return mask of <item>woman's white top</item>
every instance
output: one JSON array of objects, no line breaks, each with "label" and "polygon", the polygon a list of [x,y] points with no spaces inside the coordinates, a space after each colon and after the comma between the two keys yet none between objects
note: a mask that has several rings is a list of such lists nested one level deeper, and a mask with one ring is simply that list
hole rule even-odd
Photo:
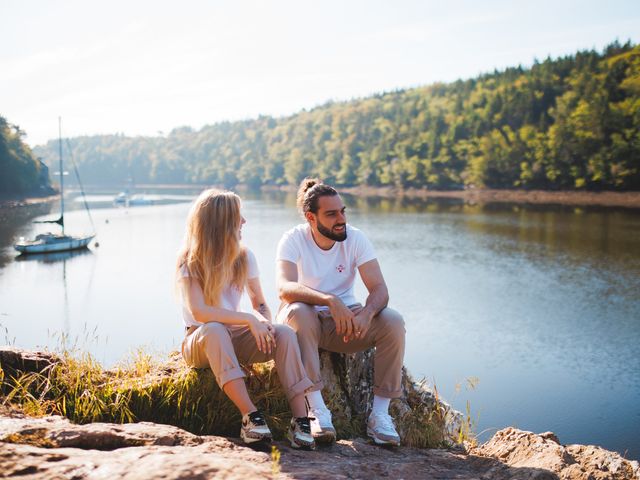
[{"label": "woman's white top", "polygon": [[[221,303],[218,307],[234,311],[239,311],[240,303],[243,291],[235,286],[229,284],[223,291],[221,295]],[[183,291],[182,296],[182,315],[184,324],[188,327],[193,326],[200,326],[202,323],[195,320],[189,309],[185,300]],[[248,264],[248,274],[247,278],[251,279],[259,277],[259,272],[257,262],[253,253],[246,248]],[[180,268],[180,273],[183,278],[189,278],[190,274],[185,264]]]}]

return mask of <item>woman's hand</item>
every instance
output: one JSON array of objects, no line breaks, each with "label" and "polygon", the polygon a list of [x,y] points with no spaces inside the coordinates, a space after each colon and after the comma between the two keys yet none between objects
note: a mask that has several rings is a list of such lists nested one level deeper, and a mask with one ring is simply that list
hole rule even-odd
[{"label": "woman's hand", "polygon": [[259,351],[270,355],[275,347],[275,330],[272,324],[263,316],[257,312],[255,314],[251,315],[252,319],[249,323],[249,327],[255,339]]}]

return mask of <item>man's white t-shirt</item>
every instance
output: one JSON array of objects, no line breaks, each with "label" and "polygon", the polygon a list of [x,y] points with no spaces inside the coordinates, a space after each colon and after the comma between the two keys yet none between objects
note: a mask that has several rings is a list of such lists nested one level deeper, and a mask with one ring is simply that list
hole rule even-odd
[{"label": "man's white t-shirt", "polygon": [[[297,226],[285,233],[278,244],[276,260],[288,261],[296,264],[298,271],[298,282],[313,289],[338,296],[346,306],[357,303],[354,293],[354,285],[357,268],[376,257],[372,244],[360,230],[347,224],[346,228],[347,236],[346,240],[341,242],[336,241],[330,250],[322,250],[314,241],[309,223],[305,223]],[[315,306],[319,310],[328,308],[321,306]]]},{"label": "man's white t-shirt", "polygon": [[[221,301],[219,307],[225,309],[235,311],[240,311],[239,308],[243,290],[231,285],[225,288],[221,295]],[[247,278],[251,279],[259,277],[259,272],[257,262],[253,253],[246,248],[248,264],[248,274]],[[195,320],[188,308],[183,297],[182,304],[183,321],[186,327],[195,326],[199,326],[203,324]],[[183,278],[191,277],[187,268],[184,264],[181,268],[180,273]]]}]

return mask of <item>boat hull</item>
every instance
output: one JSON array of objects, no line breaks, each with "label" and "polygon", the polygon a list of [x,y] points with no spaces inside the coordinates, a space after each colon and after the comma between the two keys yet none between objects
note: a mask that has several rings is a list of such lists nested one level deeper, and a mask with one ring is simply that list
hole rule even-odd
[{"label": "boat hull", "polygon": [[69,237],[52,243],[42,242],[20,242],[14,245],[14,248],[22,254],[41,253],[59,252],[77,250],[87,248],[89,243],[94,237],[93,235],[85,237]]}]

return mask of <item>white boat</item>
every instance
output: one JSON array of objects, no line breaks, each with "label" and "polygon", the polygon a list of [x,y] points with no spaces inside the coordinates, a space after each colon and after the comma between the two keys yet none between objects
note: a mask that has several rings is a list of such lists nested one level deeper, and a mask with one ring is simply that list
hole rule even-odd
[{"label": "white boat", "polygon": [[141,206],[142,205],[152,205],[155,203],[153,199],[143,194],[134,194],[129,200],[129,205]]},{"label": "white boat", "polygon": [[129,201],[129,197],[128,193],[124,192],[120,192],[115,198],[114,196],[113,203],[115,205],[127,205]]},{"label": "white boat", "polygon": [[[60,179],[61,213],[57,220],[40,221],[35,223],[56,223],[62,227],[62,234],[45,233],[37,235],[34,240],[27,240],[22,237],[19,241],[14,244],[14,248],[23,255],[28,254],[70,251],[88,248],[89,243],[95,236],[95,234],[76,236],[65,235],[64,214],[64,197],[63,168],[61,121],[59,118],[59,145]],[[88,206],[85,199],[85,207],[89,213]],[[81,187],[79,176],[78,176],[78,181]],[[91,219],[90,212],[88,217]],[[77,169],[75,174],[78,175]],[[84,191],[82,193],[84,197]]]},{"label": "white boat", "polygon": [[82,249],[87,247],[90,242],[94,237],[94,235],[84,236],[72,236],[56,234],[49,232],[37,235],[34,240],[26,240],[22,237],[13,247],[21,253],[41,253],[58,252]]},{"label": "white boat", "polygon": [[134,206],[153,205],[155,201],[143,194],[135,194],[130,196],[127,192],[120,192],[113,200],[114,205],[119,206],[127,206],[125,207]]}]

